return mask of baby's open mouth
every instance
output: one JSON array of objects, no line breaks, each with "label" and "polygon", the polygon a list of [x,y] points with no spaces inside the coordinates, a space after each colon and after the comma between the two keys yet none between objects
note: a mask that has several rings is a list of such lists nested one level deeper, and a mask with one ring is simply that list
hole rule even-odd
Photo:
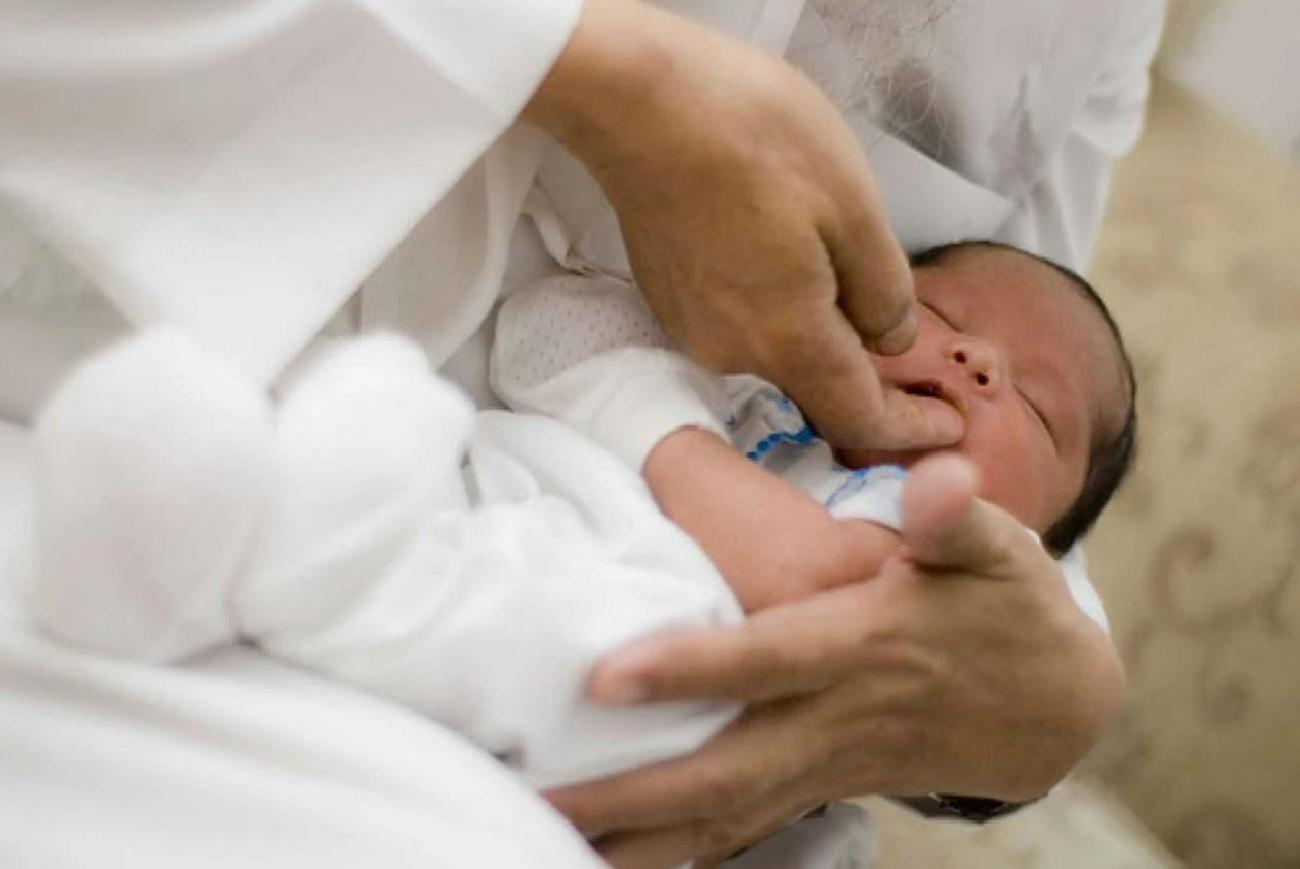
[{"label": "baby's open mouth", "polygon": [[904,384],[900,387],[906,394],[915,396],[943,401],[959,412],[962,411],[961,403],[957,396],[946,388],[942,382],[938,380],[930,379]]}]

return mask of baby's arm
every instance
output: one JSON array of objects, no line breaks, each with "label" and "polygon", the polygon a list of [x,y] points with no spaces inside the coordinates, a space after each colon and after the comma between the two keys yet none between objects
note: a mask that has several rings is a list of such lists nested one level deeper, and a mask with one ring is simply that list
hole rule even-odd
[{"label": "baby's arm", "polygon": [[572,275],[541,282],[511,297],[500,311],[492,362],[493,384],[501,398],[515,410],[540,412],[564,421],[611,449],[645,477],[661,509],[702,547],[748,611],[874,575],[880,563],[897,546],[895,533],[864,521],[837,522],[820,503],[779,477],[747,460],[724,439],[728,400],[722,380],[675,352],[633,286],[614,278]]},{"label": "baby's arm", "polygon": [[695,428],[682,428],[663,438],[648,456],[642,472],[663,512],[699,544],[723,575],[747,612],[808,596],[822,589],[871,578],[899,545],[898,533],[872,522],[834,519],[823,505],[779,477],[753,463],[715,435]]}]

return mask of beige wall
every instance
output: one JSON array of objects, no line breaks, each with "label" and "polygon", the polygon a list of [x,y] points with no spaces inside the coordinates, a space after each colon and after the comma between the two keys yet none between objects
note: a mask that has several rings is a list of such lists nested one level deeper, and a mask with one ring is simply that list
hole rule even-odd
[{"label": "beige wall", "polygon": [[1198,27],[1205,17],[1222,0],[1168,0],[1168,7],[1165,32],[1156,66],[1161,66],[1189,44]]},{"label": "beige wall", "polygon": [[1120,725],[1097,754],[1090,767],[1192,869],[1295,869],[1300,866],[1300,170],[1185,93],[1166,84],[1156,89],[1147,135],[1119,172],[1093,278],[1126,333],[1138,369],[1140,424],[1137,472],[1103,519],[1090,545],[1093,564],[1130,672],[1132,699]]},{"label": "beige wall", "polygon": [[1193,91],[1273,146],[1300,160],[1300,3],[1295,0],[1180,0],[1170,7],[1169,33],[1160,61],[1161,73]]}]

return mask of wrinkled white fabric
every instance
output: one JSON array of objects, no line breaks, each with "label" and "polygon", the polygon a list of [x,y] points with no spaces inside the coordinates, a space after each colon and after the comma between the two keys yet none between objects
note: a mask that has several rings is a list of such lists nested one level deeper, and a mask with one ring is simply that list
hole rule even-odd
[{"label": "wrinkled white fabric", "polygon": [[[48,2],[44,0],[5,0],[0,50],[0,201],[78,267],[138,326],[161,322],[183,325],[254,376],[270,380],[430,210],[460,182],[475,205],[489,204],[478,229],[502,222],[508,232],[518,212],[503,195],[484,195],[491,178],[461,178],[476,163],[480,174],[509,174],[493,163],[526,168],[528,161],[510,146],[488,150],[511,124],[561,49],[578,16],[580,0],[536,3],[525,0],[271,0],[185,4],[143,0]],[[464,256],[484,265],[489,237],[464,246]],[[453,208],[449,218],[465,227],[471,216]]]},{"label": "wrinkled white fabric", "polygon": [[[247,646],[227,647],[164,669],[60,644],[31,622],[32,433],[0,421],[0,708],[0,865],[67,869],[106,864],[145,867],[309,866],[336,869],[366,865],[420,869],[438,865],[535,866],[594,869],[601,865],[569,825],[493,758],[447,728],[380,698],[311,674]],[[510,835],[502,835],[501,818],[508,818]]]},{"label": "wrinkled white fabric", "polygon": [[35,615],[47,630],[69,644],[144,662],[175,663],[246,639],[281,658],[403,704],[458,731],[543,786],[591,778],[692,750],[736,714],[733,704],[678,703],[644,708],[604,708],[583,701],[584,678],[596,661],[625,643],[658,631],[738,622],[741,609],[706,556],[657,511],[641,481],[613,457],[566,427],[544,418],[496,412],[477,415],[456,388],[432,374],[415,345],[391,335],[341,341],[300,370],[275,407],[235,369],[177,330],[151,330],[91,360],[58,391],[37,424]]},{"label": "wrinkled white fabric", "polygon": [[[99,865],[210,869],[237,866],[331,867],[524,866],[595,869],[603,866],[573,829],[496,760],[444,726],[333,680],[323,679],[247,647],[228,647],[175,668],[161,668],[73,649],[49,639],[12,607],[0,606],[0,766],[0,865],[72,869]],[[23,461],[15,439],[0,438],[0,466]],[[22,522],[22,513],[0,512],[0,528]],[[2,588],[0,598],[9,603],[12,589]]]}]

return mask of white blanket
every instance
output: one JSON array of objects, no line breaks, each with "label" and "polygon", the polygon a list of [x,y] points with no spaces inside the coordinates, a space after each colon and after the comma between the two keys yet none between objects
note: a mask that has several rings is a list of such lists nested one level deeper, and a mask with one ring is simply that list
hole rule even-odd
[{"label": "white blanket", "polygon": [[[28,595],[41,626],[70,644],[137,661],[167,663],[223,659],[244,639],[281,658],[399,702],[453,728],[521,770],[534,785],[585,779],[692,749],[727,722],[737,710],[716,704],[672,704],[649,709],[603,709],[581,700],[585,675],[596,659],[632,639],[659,630],[739,620],[739,608],[714,568],[692,542],[659,514],[640,480],[597,447],[549,420],[501,413],[476,414],[454,389],[431,374],[415,347],[391,336],[339,342],[305,367],[287,387],[278,405],[178,332],[156,331],[136,337],[85,365],[56,395],[36,426],[35,535],[16,531],[17,542],[34,537],[34,567],[8,571],[29,577]],[[211,704],[205,695],[178,707],[190,721],[203,722]],[[180,676],[134,666],[131,672],[168,682]]]},{"label": "white blanket", "polygon": [[0,422],[0,541],[6,541],[0,573],[0,847],[0,865],[66,869],[128,865],[141,869],[170,869],[174,867],[283,866],[342,869],[366,865],[427,869],[431,866],[535,866],[594,869],[601,865],[567,824],[496,761],[444,727],[393,704],[327,681],[247,647],[227,647],[191,660],[181,667],[162,668],[75,650],[49,640],[25,616],[16,582],[22,570],[13,541],[28,528],[28,433]]}]

